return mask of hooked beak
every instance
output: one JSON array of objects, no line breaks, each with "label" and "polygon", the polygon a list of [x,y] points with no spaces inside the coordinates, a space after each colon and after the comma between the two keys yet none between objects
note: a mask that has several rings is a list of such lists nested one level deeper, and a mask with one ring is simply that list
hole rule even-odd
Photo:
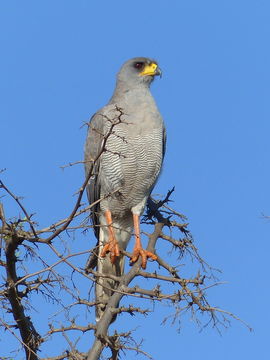
[{"label": "hooked beak", "polygon": [[162,76],[162,70],[158,67],[157,67],[155,75],[160,76],[161,79]]},{"label": "hooked beak", "polygon": [[153,63],[147,64],[144,68],[144,69],[140,74],[140,76],[155,76],[157,75],[161,77],[162,74],[161,70],[156,63],[152,62]]}]

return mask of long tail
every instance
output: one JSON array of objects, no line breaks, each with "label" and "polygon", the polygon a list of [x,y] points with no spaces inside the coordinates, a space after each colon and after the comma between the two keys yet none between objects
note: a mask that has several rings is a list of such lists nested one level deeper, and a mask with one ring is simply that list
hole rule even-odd
[{"label": "long tail", "polygon": [[[124,256],[120,254],[120,256],[116,260],[114,264],[112,264],[110,258],[110,254],[108,253],[105,258],[101,258],[100,255],[104,246],[107,242],[108,236],[108,232],[107,227],[101,227],[99,235],[99,254],[97,262],[97,271],[104,275],[108,274],[113,275],[120,277],[124,272],[124,268],[125,260]],[[102,316],[106,308],[106,305],[110,297],[113,293],[113,290],[118,286],[118,282],[108,278],[104,277],[98,277],[96,283],[96,289],[95,287],[97,305],[96,306],[96,321],[98,321]],[[114,222],[113,224],[116,238],[119,244],[119,248],[125,250],[130,239],[133,227],[132,218],[118,224]]]}]

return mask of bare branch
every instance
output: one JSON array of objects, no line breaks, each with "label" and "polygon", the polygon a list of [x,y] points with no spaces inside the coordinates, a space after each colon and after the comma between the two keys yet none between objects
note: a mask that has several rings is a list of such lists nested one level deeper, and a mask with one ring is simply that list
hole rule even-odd
[{"label": "bare branch", "polygon": [[16,263],[17,259],[15,253],[18,247],[19,243],[15,232],[13,236],[6,240],[6,247],[5,249],[6,259],[7,293],[7,297],[10,303],[12,309],[14,320],[15,320],[20,332],[27,359],[31,360],[35,360],[38,358],[36,353],[38,349],[41,342],[41,337],[36,330],[29,316],[26,315],[24,307],[22,303],[22,299],[18,290],[18,286],[16,284],[18,278],[16,270]]},{"label": "bare branch", "polygon": [[[24,349],[27,360],[41,359],[37,354],[40,349],[40,345],[60,335],[66,342],[67,349],[63,348],[59,354],[41,360],[98,360],[106,347],[111,351],[111,360],[118,360],[121,355],[134,351],[151,359],[151,356],[142,350],[142,342],[136,342],[129,327],[124,333],[115,331],[111,334],[111,324],[117,319],[118,315],[127,316],[141,315],[150,317],[154,308],[153,304],[167,303],[173,311],[163,321],[171,320],[175,324],[183,313],[190,312],[192,319],[202,328],[210,323],[219,330],[219,326],[226,326],[230,317],[241,322],[252,329],[234,314],[209,304],[206,297],[208,289],[217,285],[211,268],[200,256],[189,229],[188,221],[184,215],[169,206],[174,189],[169,190],[165,197],[158,200],[150,198],[142,222],[149,225],[144,233],[148,239],[147,250],[157,254],[157,260],[151,265],[154,270],[145,271],[141,269],[141,258],[123,275],[104,274],[95,270],[98,246],[91,249],[74,252],[69,249],[68,241],[73,240],[80,241],[79,236],[84,235],[92,225],[88,225],[83,215],[91,210],[102,200],[113,195],[109,194],[88,206],[82,205],[82,197],[102,153],[111,151],[105,146],[110,135],[120,137],[123,142],[128,141],[117,134],[114,127],[123,122],[123,109],[116,107],[117,115],[112,119],[106,118],[109,126],[105,135],[95,129],[103,139],[102,146],[97,157],[89,160],[89,171],[84,182],[77,193],[75,201],[69,215],[43,228],[39,228],[28,214],[19,198],[10,191],[7,186],[0,182],[0,187],[15,201],[16,205],[25,214],[25,219],[5,219],[4,208],[0,203],[0,218],[1,222],[0,235],[4,246],[5,259],[0,261],[0,267],[3,271],[2,277],[3,281],[0,285],[0,300],[3,316],[0,320],[1,327],[5,329],[17,339]],[[51,302],[54,310],[47,328],[43,330],[45,335],[39,335],[28,313],[35,310],[32,295],[43,301],[43,297]],[[100,320],[95,325],[91,319],[94,306],[100,305],[92,294],[92,290],[97,283],[112,293],[104,305],[105,310]],[[197,275],[185,277],[178,271],[188,261],[198,265]],[[94,337],[94,343],[87,354],[80,351],[79,340],[91,333]],[[86,273],[79,259],[90,252],[95,260],[89,266]],[[167,245],[172,249],[169,257],[161,252],[159,242]],[[102,278],[111,279],[116,285],[112,288],[102,282]],[[208,314],[206,325],[200,325],[200,314]],[[133,254],[121,249],[121,256],[131,259]],[[64,166],[71,166],[86,162],[78,161]],[[127,299],[127,304],[122,302],[123,298]],[[119,156],[123,154],[114,153]]]},{"label": "bare branch", "polygon": [[28,222],[35,237],[37,237],[37,235],[35,229],[31,220],[31,216],[29,216],[26,210],[19,199],[19,197],[15,196],[4,184],[0,179],[0,188],[3,188],[16,202],[19,206],[23,212]]}]

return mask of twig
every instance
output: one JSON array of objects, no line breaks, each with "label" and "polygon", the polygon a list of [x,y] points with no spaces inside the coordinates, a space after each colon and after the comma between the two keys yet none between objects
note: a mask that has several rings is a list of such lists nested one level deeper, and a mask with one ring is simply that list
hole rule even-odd
[{"label": "twig", "polygon": [[20,201],[18,197],[13,194],[4,184],[0,179],[0,188],[2,187],[17,203],[23,212],[28,222],[35,237],[37,238],[37,235],[34,227],[30,217],[27,212],[26,210]]}]

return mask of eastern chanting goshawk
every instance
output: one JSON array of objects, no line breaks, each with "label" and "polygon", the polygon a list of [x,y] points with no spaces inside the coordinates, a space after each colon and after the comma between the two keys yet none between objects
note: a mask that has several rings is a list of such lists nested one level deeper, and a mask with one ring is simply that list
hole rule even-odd
[{"label": "eastern chanting goshawk", "polygon": [[[87,193],[90,204],[94,204],[90,211],[95,234],[98,240],[98,250],[97,269],[98,273],[122,276],[124,269],[124,257],[120,249],[125,250],[133,232],[135,236],[135,245],[131,262],[133,263],[142,257],[142,268],[146,268],[147,258],[156,259],[156,255],[142,248],[140,232],[140,217],[144,210],[148,198],[158,178],[162,165],[165,148],[166,138],[163,120],[149,88],[156,75],[161,75],[160,68],[155,60],[143,57],[136,57],[125,62],[118,73],[115,90],[108,104],[94,114],[90,121],[85,150],[85,166],[86,176],[90,175],[88,171],[92,170],[87,187]],[[99,305],[96,308],[97,320],[101,317],[104,311],[108,300],[117,284],[114,280],[102,277],[97,277],[96,292],[96,300]]]}]

